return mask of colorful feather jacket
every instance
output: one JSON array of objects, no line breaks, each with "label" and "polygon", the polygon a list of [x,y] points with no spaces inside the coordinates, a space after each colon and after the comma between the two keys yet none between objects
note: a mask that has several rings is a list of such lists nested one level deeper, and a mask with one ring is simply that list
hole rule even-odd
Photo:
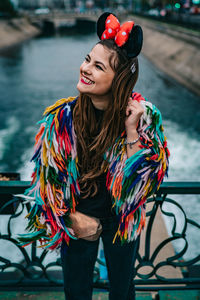
[{"label": "colorful feather jacket", "polygon": [[[53,105],[47,108],[44,113],[44,118],[38,123],[41,123],[40,129],[36,136],[35,151],[32,159],[35,163],[35,168],[32,177],[32,182],[31,186],[25,193],[25,197],[33,201],[33,205],[27,216],[29,233],[19,236],[20,244],[24,246],[36,240],[40,240],[40,246],[52,250],[59,248],[63,240],[69,243],[70,238],[74,238],[69,216],[70,212],[75,212],[76,208],[76,196],[80,195],[80,190],[78,182],[79,175],[77,167],[76,135],[74,130],[71,107],[77,99],[71,97],[67,99],[60,99]],[[112,203],[116,213],[119,218],[119,226],[113,241],[118,237],[122,243],[132,241],[138,236],[145,225],[145,203],[148,197],[155,193],[159,188],[165,174],[167,176],[169,151],[168,151],[166,139],[163,133],[162,119],[159,111],[156,107],[146,100],[139,93],[133,93],[132,97],[144,106],[145,111],[139,122],[138,128],[141,144],[141,149],[129,158],[127,158],[125,141],[126,133],[124,132],[116,139],[115,143],[104,155],[104,159],[109,161],[106,184],[108,190],[112,196]],[[112,154],[108,157],[109,150]]]}]

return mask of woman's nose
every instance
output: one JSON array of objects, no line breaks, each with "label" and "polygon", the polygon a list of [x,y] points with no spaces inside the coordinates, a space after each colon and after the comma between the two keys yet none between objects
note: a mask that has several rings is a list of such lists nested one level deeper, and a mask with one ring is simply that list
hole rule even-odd
[{"label": "woman's nose", "polygon": [[83,72],[89,74],[91,74],[91,68],[89,63],[87,64],[83,64],[82,69]]}]

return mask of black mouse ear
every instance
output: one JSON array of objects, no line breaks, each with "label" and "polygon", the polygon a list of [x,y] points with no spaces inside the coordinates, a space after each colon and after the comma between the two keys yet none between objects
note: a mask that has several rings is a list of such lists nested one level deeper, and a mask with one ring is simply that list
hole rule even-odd
[{"label": "black mouse ear", "polygon": [[111,14],[110,12],[106,12],[102,14],[97,21],[97,34],[99,38],[100,40],[101,38],[101,37],[105,29],[105,25],[107,17]]},{"label": "black mouse ear", "polygon": [[129,35],[129,37],[127,41],[123,46],[124,49],[126,50],[128,57],[132,58],[138,56],[141,51],[143,43],[143,33],[142,28],[138,25],[134,25]]}]

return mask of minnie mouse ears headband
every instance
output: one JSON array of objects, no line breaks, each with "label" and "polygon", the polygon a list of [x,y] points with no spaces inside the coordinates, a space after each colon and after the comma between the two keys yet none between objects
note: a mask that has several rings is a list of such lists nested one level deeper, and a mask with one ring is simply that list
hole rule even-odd
[{"label": "minnie mouse ears headband", "polygon": [[97,34],[100,40],[109,39],[113,39],[117,45],[121,48],[126,50],[128,57],[131,58],[138,56],[142,48],[143,40],[143,34],[142,29],[139,25],[135,25],[133,21],[129,21],[120,26],[119,20],[118,20],[114,14],[108,12],[104,12],[99,18],[97,22]]}]

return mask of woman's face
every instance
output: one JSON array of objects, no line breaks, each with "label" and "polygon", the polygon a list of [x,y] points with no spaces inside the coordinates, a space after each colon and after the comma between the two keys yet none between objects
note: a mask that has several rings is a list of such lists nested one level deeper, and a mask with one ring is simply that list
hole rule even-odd
[{"label": "woman's face", "polygon": [[98,43],[86,57],[84,61],[80,67],[80,74],[79,81],[77,85],[77,89],[82,93],[86,94],[92,98],[90,99],[104,99],[110,95],[111,87],[112,83],[115,73],[111,67],[109,62],[110,54],[111,56],[111,51],[105,47]]}]

